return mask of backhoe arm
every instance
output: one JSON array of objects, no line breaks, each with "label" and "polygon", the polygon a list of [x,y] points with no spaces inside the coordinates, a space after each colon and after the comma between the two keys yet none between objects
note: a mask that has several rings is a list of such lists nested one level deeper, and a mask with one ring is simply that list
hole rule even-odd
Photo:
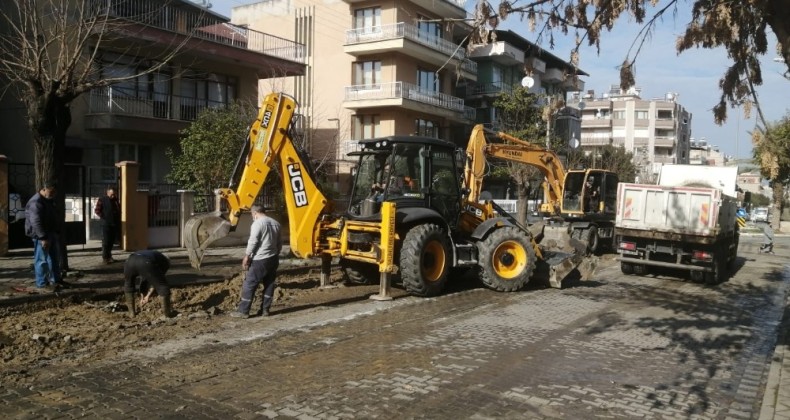
[{"label": "backhoe arm", "polygon": [[193,267],[199,268],[206,248],[212,242],[225,236],[236,227],[242,212],[250,209],[273,168],[279,163],[281,172],[290,229],[290,243],[292,252],[299,257],[308,257],[314,255],[319,227],[318,219],[327,206],[327,200],[318,188],[311,173],[308,160],[298,149],[289,135],[290,126],[296,107],[295,99],[287,95],[272,92],[264,98],[256,119],[252,125],[244,149],[248,153],[242,153],[234,178],[243,162],[243,170],[238,180],[232,179],[228,188],[219,188],[216,193],[224,199],[228,207],[227,219],[221,217],[219,211],[205,215],[198,215],[189,220],[185,227],[185,244]]}]

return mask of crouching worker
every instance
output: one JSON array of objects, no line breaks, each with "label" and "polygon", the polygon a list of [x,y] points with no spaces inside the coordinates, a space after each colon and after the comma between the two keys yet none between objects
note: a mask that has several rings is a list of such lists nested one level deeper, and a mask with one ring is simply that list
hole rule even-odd
[{"label": "crouching worker", "polygon": [[170,260],[160,252],[152,250],[134,252],[127,260],[124,267],[124,275],[125,279],[124,288],[126,302],[129,309],[129,313],[132,317],[136,315],[135,294],[135,279],[140,276],[140,307],[149,302],[154,291],[159,295],[162,301],[164,316],[169,318],[175,315],[172,309],[169,286],[164,276],[170,267]]}]

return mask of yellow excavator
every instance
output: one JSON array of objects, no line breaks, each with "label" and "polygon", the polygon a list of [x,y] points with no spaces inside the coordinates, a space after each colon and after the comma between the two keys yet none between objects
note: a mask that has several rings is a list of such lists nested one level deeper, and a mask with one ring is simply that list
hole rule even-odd
[{"label": "yellow excavator", "polygon": [[[588,253],[599,253],[605,245],[613,243],[617,187],[619,180],[616,172],[600,169],[566,170],[560,158],[555,152],[501,132],[486,130],[482,124],[473,128],[466,150],[468,159],[465,171],[465,183],[470,191],[466,199],[471,202],[479,202],[485,176],[488,172],[487,163],[490,158],[520,163],[536,167],[544,177],[544,199],[540,208],[540,214],[546,217],[546,221],[536,225],[530,230],[536,235],[542,235],[541,244],[545,240],[552,240],[567,248],[570,237],[586,244]],[[496,143],[487,141],[486,134],[504,142]]]},{"label": "yellow excavator", "polygon": [[[289,223],[291,252],[299,258],[321,257],[322,275],[328,277],[332,259],[338,258],[347,280],[372,283],[379,278],[381,287],[380,299],[387,298],[390,281],[397,278],[409,293],[420,296],[435,296],[442,292],[452,268],[479,269],[487,287],[500,291],[518,291],[528,282],[543,255],[529,231],[509,217],[496,212],[493,204],[467,201],[468,187],[463,187],[465,152],[450,142],[434,138],[411,136],[393,136],[359,141],[360,150],[350,154],[358,159],[348,209],[338,213],[318,188],[307,156],[293,142],[292,123],[297,105],[292,97],[277,92],[266,96],[251,128],[229,186],[216,191],[227,205],[227,213],[218,212],[194,216],[185,226],[184,238],[192,265],[198,269],[210,243],[234,230],[242,213],[249,210],[273,168],[279,167]],[[565,275],[579,263],[566,258],[552,267],[553,285],[557,288]]]}]

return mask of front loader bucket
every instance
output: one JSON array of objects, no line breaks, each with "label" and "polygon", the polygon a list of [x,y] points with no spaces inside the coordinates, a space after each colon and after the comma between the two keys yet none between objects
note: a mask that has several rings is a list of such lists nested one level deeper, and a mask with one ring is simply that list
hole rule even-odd
[{"label": "front loader bucket", "polygon": [[208,213],[196,215],[189,219],[185,225],[183,234],[184,244],[187,250],[190,262],[193,268],[199,269],[206,249],[208,245],[215,241],[228,235],[231,228],[230,222],[224,218],[218,213]]}]

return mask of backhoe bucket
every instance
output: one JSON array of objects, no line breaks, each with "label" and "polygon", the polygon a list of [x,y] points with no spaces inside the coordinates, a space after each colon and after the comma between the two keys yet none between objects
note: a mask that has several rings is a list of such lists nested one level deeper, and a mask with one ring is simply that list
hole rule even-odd
[{"label": "backhoe bucket", "polygon": [[[546,241],[545,237],[540,245],[543,256],[543,261],[548,267],[548,277],[549,285],[554,288],[561,288],[562,282],[565,278],[575,270],[578,270],[582,279],[588,279],[592,277],[597,263],[597,257],[586,257],[586,245],[582,242],[576,239],[568,238],[564,241],[561,240],[557,241],[554,240]],[[548,242],[552,245],[543,244]]]},{"label": "backhoe bucket", "polygon": [[207,247],[213,242],[228,235],[231,228],[230,222],[221,216],[220,213],[207,213],[193,216],[186,222],[183,233],[184,243],[188,253],[190,263],[194,268],[199,269]]}]

